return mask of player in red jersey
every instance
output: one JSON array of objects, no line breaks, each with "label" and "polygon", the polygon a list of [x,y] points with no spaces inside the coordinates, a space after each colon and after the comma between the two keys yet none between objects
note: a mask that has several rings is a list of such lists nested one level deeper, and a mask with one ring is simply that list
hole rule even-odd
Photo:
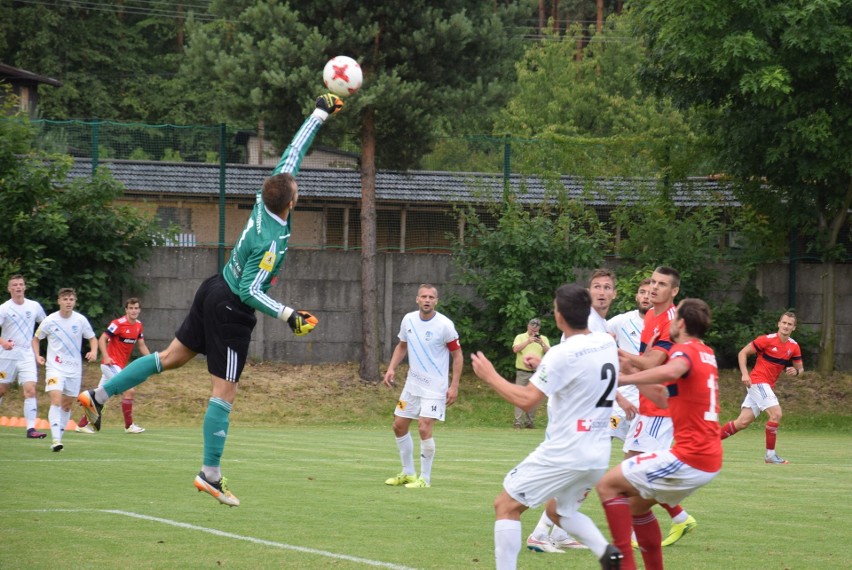
[{"label": "player in red jersey", "polygon": [[[111,378],[127,365],[134,348],[138,345],[141,355],[151,354],[144,339],[142,322],[138,320],[141,309],[141,304],[138,298],[132,297],[125,302],[125,315],[112,321],[109,326],[99,338],[98,342],[103,358],[101,363],[102,375],[99,386]],[[134,423],[132,413],[135,387],[123,392],[121,404],[125,422],[125,432],[135,434],[146,430]],[[94,434],[98,431],[89,426],[85,414],[80,421],[76,430],[81,433]]]},{"label": "player in red jersey", "polygon": [[677,307],[676,316],[670,327],[670,337],[677,341],[672,347],[668,362],[660,366],[619,377],[620,383],[640,386],[640,392],[660,406],[668,406],[674,426],[674,446],[670,449],[645,453],[627,459],[607,472],[596,487],[616,546],[623,553],[622,570],[633,570],[636,566],[630,543],[632,530],[636,532],[646,570],[663,569],[660,527],[650,508],[655,504],[676,504],[713,479],[722,468],[722,448],[719,436],[718,372],[714,352],[700,340],[709,327],[711,319],[709,306],[700,299],[684,299]]},{"label": "player in red jersey", "polygon": [[[645,313],[644,324],[640,339],[640,353],[636,355],[620,349],[623,371],[627,372],[635,368],[644,370],[664,364],[668,359],[669,352],[673,344],[670,334],[670,328],[676,312],[673,300],[679,292],[680,276],[678,271],[671,267],[660,266],[651,274],[650,295],[653,308]],[[632,421],[623,445],[626,458],[659,450],[667,450],[671,447],[674,432],[670,411],[659,407],[639,392],[639,413]],[[662,542],[662,546],[670,546],[695,529],[699,523],[681,505],[661,503],[671,518],[672,523],[668,532]]]},{"label": "player in red jersey", "polygon": [[[777,432],[782,415],[782,411],[773,389],[777,380],[783,371],[789,376],[798,376],[804,371],[800,346],[790,336],[796,327],[797,321],[796,314],[786,311],[779,320],[777,333],[760,336],[742,348],[738,356],[739,366],[742,373],[742,381],[748,390],[738,418],[729,422],[723,427],[721,438],[725,439],[749,426],[763,410],[769,415],[765,430],[766,451],[765,462],[769,464],[788,464],[787,460],[780,458],[775,451]],[[755,365],[750,375],[747,366],[747,358],[757,353]]]}]

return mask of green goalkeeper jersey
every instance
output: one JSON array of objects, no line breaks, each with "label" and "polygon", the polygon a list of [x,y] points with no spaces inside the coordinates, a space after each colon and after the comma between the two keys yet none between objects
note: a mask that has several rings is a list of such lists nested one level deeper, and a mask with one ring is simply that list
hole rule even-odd
[{"label": "green goalkeeper jersey", "polygon": [[[245,227],[235,245],[230,258],[223,271],[223,275],[230,288],[244,303],[276,319],[286,306],[270,297],[267,293],[283,265],[291,232],[291,216],[284,220],[267,209],[262,201],[261,192],[257,192],[255,205]],[[323,121],[314,116],[308,116],[281,157],[272,174],[287,173],[296,175],[304,157]]]}]

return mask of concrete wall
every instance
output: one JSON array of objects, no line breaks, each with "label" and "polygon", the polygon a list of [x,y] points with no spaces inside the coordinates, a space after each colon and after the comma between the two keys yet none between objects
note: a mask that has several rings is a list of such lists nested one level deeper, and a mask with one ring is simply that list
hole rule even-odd
[{"label": "concrete wall", "polygon": [[[360,252],[354,251],[289,250],[284,270],[270,293],[294,308],[309,310],[319,318],[321,324],[313,334],[302,338],[294,337],[286,324],[259,314],[250,352],[254,359],[287,361],[293,363],[326,363],[356,361],[361,357],[361,321]],[[146,343],[154,350],[164,349],[183,319],[199,284],[216,271],[217,252],[215,248],[157,248],[150,262],[141,265],[134,273],[150,287],[142,296]],[[388,361],[395,342],[402,315],[416,308],[415,299],[417,286],[424,281],[436,284],[442,297],[455,288],[449,254],[382,254],[377,257],[380,340],[383,361]],[[837,265],[837,368],[844,370],[852,369],[852,265]],[[808,264],[797,267],[797,310],[801,324],[819,329],[820,315],[822,266]],[[762,267],[757,286],[769,300],[769,307],[785,308],[788,302],[788,269],[786,263]]]},{"label": "concrete wall", "polygon": [[[261,360],[277,360],[295,363],[326,363],[356,361],[361,358],[361,321],[360,252],[289,250],[284,269],[269,294],[295,308],[311,311],[321,322],[316,331],[303,338],[294,337],[287,324],[259,314],[250,350],[252,357]],[[216,272],[216,248],[157,248],[149,262],[140,265],[134,274],[150,287],[141,297],[143,308],[141,319],[145,327],[146,344],[153,350],[165,348],[185,316],[195,291],[202,281]],[[437,286],[441,295],[448,290],[444,285],[452,282],[449,256],[438,254],[383,254],[378,257],[378,286],[380,333],[383,360],[387,361],[396,343],[399,324],[404,314],[416,309],[415,298],[419,283],[429,282]]]}]

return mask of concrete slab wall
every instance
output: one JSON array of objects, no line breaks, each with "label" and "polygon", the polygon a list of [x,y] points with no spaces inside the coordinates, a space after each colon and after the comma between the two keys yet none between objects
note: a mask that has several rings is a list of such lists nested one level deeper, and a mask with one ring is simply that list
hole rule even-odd
[{"label": "concrete slab wall", "polygon": [[[361,357],[361,322],[360,251],[289,250],[284,270],[270,295],[295,308],[309,310],[319,318],[320,325],[315,332],[304,338],[294,337],[285,323],[260,315],[250,350],[252,357],[259,360],[277,360],[295,363],[328,363],[358,361]],[[202,281],[217,271],[217,252],[215,248],[157,248],[149,262],[140,265],[134,273],[150,287],[142,296],[146,342],[152,350],[164,349],[185,316],[195,291]],[[441,296],[459,288],[454,282],[450,255],[441,254],[391,254],[378,254],[377,261],[380,339],[383,362],[387,361],[397,341],[398,328],[403,314],[416,309],[415,297],[419,283],[429,282],[437,286]],[[852,369],[852,265],[837,265],[837,368],[843,370]],[[823,266],[815,264],[797,266],[797,310],[801,323],[819,330]],[[785,308],[788,302],[788,268],[785,263],[762,267],[757,286],[769,300],[769,307]]]}]

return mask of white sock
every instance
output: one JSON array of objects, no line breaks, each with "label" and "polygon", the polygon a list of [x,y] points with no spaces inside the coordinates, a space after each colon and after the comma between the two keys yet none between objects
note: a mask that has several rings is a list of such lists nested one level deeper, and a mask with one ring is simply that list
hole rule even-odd
[{"label": "white sock", "polygon": [[106,403],[110,397],[102,386],[98,386],[94,391],[94,398],[97,403],[102,405]]},{"label": "white sock", "polygon": [[212,483],[216,483],[220,481],[222,477],[221,472],[221,467],[219,466],[214,467],[203,465],[201,470],[207,480]]},{"label": "white sock", "polygon": [[562,542],[573,538],[558,525],[553,525],[551,530],[550,537],[554,542]]},{"label": "white sock", "polygon": [[406,433],[404,436],[396,438],[396,442],[398,447],[402,465],[403,473],[407,475],[415,475],[413,452],[413,442],[410,433]]},{"label": "white sock", "polygon": [[431,471],[435,454],[435,445],[434,438],[429,438],[431,439],[421,441],[421,470],[420,477],[424,479],[429,484],[431,477]]},{"label": "white sock", "polygon": [[68,423],[70,419],[71,414],[71,410],[65,410],[60,407],[60,432],[64,435],[65,430]]},{"label": "white sock", "polygon": [[30,398],[25,398],[23,404],[23,411],[26,422],[27,429],[34,429],[37,417],[37,400],[34,396]]},{"label": "white sock", "polygon": [[496,570],[516,570],[517,566],[517,559],[521,549],[521,522],[507,519],[495,520],[494,534]]},{"label": "white sock", "polygon": [[576,538],[580,542],[588,547],[594,553],[595,557],[599,559],[604,553],[608,544],[606,539],[601,532],[590,518],[584,514],[579,512],[575,512],[569,517],[561,516],[559,526]]},{"label": "white sock", "polygon": [[62,436],[62,432],[60,428],[61,418],[61,406],[51,405],[48,412],[48,418],[50,425],[51,434],[53,440],[61,440]]},{"label": "white sock", "polygon": [[541,516],[536,527],[535,528],[532,533],[533,537],[539,540],[545,540],[549,535],[554,524],[547,515],[546,511],[544,511]]},{"label": "white sock", "polygon": [[685,523],[689,516],[689,515],[684,509],[683,511],[671,519],[673,524],[681,524]]}]

